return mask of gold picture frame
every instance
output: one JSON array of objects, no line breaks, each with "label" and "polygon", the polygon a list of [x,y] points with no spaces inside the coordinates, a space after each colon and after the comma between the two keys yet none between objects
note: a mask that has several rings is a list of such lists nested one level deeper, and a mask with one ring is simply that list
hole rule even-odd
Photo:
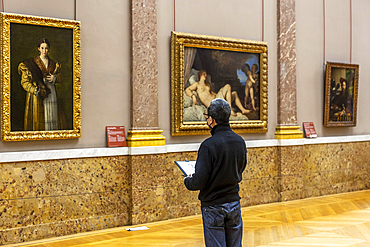
[{"label": "gold picture frame", "polygon": [[324,127],[352,127],[356,126],[357,112],[358,87],[359,79],[359,65],[353,64],[338,63],[332,62],[327,62],[326,67],[325,93],[324,102]]},{"label": "gold picture frame", "polygon": [[[81,138],[81,86],[80,77],[81,73],[80,36],[80,21],[7,13],[0,13],[1,17],[1,122],[1,141],[19,141]],[[47,49],[46,53],[42,53],[40,49]]]},{"label": "gold picture frame", "polygon": [[[225,98],[232,106],[232,115],[230,119],[230,126],[236,133],[265,133],[268,129],[268,48],[266,42],[254,41],[177,32],[171,32],[171,135],[176,136],[209,134],[209,129],[203,114],[211,98]],[[206,88],[207,94],[203,92],[201,88]]]}]

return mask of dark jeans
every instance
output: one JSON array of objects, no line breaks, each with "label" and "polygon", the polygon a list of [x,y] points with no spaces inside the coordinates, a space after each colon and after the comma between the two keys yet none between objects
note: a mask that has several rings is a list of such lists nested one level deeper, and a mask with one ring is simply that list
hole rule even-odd
[{"label": "dark jeans", "polygon": [[235,202],[227,203],[215,206],[202,207],[202,213],[204,234],[206,246],[211,247],[242,247],[242,240],[243,224],[241,214],[240,201]]}]

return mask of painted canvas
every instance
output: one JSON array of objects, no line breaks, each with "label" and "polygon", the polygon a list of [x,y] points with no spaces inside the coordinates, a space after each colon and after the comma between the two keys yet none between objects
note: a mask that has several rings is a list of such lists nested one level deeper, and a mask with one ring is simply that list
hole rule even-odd
[{"label": "painted canvas", "polygon": [[3,19],[2,26],[7,30],[2,34],[3,46],[7,52],[2,54],[3,73],[2,82],[2,137],[3,141],[18,140],[66,139],[79,137],[80,132],[80,25],[78,21],[62,20],[42,17],[26,16],[2,13]]},{"label": "painted canvas", "polygon": [[189,135],[206,134],[208,130],[204,114],[212,99],[221,98],[229,102],[232,108],[230,119],[231,126],[236,132],[261,133],[267,131],[267,76],[268,72],[267,65],[267,43],[263,42],[183,33],[172,32],[171,44],[171,135]]}]

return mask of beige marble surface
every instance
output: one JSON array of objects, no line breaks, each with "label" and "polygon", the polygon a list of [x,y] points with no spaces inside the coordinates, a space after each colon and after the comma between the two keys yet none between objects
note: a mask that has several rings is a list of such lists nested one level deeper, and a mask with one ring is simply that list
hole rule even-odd
[{"label": "beige marble surface", "polygon": [[278,33],[278,72],[279,76],[278,89],[278,125],[297,125],[297,120],[296,77],[296,30],[295,7],[295,0],[278,0],[278,5],[277,9],[278,13],[277,29]]},{"label": "beige marble surface", "polygon": [[133,129],[158,128],[158,76],[157,53],[157,23],[156,0],[132,0],[132,21],[132,62],[131,103],[131,128]]}]

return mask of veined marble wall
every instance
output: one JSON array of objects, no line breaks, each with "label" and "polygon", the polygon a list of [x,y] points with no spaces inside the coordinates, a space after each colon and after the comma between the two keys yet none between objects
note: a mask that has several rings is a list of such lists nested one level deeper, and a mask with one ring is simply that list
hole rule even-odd
[{"label": "veined marble wall", "polygon": [[[186,190],[181,172],[174,163],[175,160],[196,159],[197,151],[171,153],[72,159],[28,162],[0,163],[0,244],[8,244],[126,225],[150,222],[192,215],[200,213],[200,204],[197,198],[198,193]],[[242,206],[254,205],[366,189],[370,189],[370,155],[367,151],[370,147],[370,141],[358,142],[248,148],[248,165],[244,173],[243,180],[240,185],[240,193]]]}]

